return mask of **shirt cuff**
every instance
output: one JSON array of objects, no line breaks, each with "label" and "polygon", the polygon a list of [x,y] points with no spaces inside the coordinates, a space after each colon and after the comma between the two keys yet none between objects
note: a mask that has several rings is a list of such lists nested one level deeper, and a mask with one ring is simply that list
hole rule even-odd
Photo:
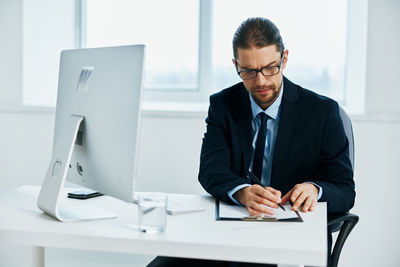
[{"label": "shirt cuff", "polygon": [[313,182],[308,181],[304,183],[310,183],[314,185],[319,189],[318,193],[318,197],[317,200],[321,200],[320,199],[322,195],[322,191],[323,191],[322,187],[317,184]]},{"label": "shirt cuff", "polygon": [[252,186],[249,184],[243,184],[241,185],[240,185],[234,188],[227,193],[229,197],[234,203],[238,205],[243,206],[240,202],[236,200],[233,196],[237,191],[245,187]]}]

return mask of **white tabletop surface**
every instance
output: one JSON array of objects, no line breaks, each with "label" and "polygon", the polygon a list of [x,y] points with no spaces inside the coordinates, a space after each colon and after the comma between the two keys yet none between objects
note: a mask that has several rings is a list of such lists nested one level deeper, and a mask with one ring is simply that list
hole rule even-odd
[{"label": "white tabletop surface", "polygon": [[128,203],[106,196],[83,200],[79,200],[64,198],[69,205],[94,205],[110,210],[118,215],[117,219],[68,223],[63,223],[45,214],[37,208],[36,202],[40,187],[36,186],[25,186],[0,194],[0,240],[20,243],[33,246],[67,248],[141,254],[238,261],[326,266],[327,240],[326,203],[318,203],[315,211],[307,214],[301,213],[304,222],[254,222],[232,221],[216,221],[214,199],[208,196],[178,194],[170,195],[174,198],[197,206],[204,207],[206,211],[196,213],[176,215],[168,215],[166,232],[159,234],[140,233],[135,228],[137,213],[137,206],[132,203]]}]

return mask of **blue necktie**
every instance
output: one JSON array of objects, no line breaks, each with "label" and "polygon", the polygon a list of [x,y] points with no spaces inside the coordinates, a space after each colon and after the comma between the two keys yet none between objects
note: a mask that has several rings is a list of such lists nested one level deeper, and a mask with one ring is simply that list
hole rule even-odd
[{"label": "blue necktie", "polygon": [[261,112],[256,116],[259,116],[261,121],[261,125],[259,130],[258,133],[256,141],[255,148],[253,163],[252,172],[259,180],[261,183],[262,173],[262,168],[264,155],[267,130],[267,120],[270,117],[263,112]]}]

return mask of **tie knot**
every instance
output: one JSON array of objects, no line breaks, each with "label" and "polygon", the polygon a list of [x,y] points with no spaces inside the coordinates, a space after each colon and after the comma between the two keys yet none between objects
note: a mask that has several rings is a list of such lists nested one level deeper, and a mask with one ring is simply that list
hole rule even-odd
[{"label": "tie knot", "polygon": [[263,112],[261,112],[257,115],[260,117],[261,123],[266,122],[269,117],[268,115]]}]

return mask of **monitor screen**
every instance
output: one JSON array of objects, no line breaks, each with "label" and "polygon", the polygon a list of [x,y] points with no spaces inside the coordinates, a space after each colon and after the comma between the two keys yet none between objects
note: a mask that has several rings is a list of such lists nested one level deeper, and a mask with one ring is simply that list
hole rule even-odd
[{"label": "monitor screen", "polygon": [[[144,55],[144,45],[133,45],[128,46],[66,50],[61,55],[54,135],[53,155],[39,198],[39,207],[47,205],[42,202],[48,202],[52,191],[63,186],[65,178],[74,183],[126,201],[132,201],[135,182],[141,111],[143,67]],[[81,118],[79,123],[73,122],[77,118]]]}]

